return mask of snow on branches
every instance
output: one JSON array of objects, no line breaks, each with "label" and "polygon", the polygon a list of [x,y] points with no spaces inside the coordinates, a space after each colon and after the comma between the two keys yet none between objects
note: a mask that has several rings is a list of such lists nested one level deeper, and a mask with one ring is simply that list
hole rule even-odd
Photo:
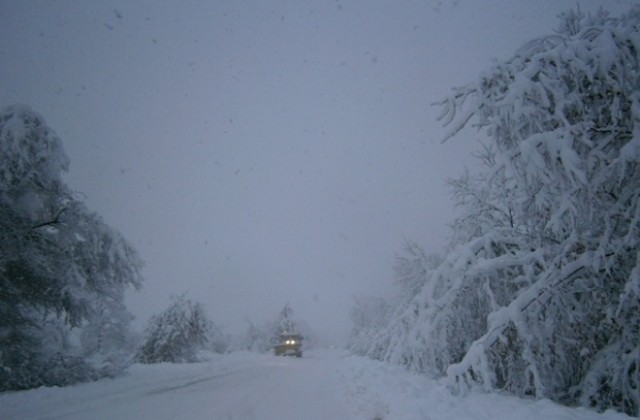
[{"label": "snow on branches", "polygon": [[563,14],[557,33],[528,42],[511,58],[484,74],[478,82],[455,90],[450,97],[438,103],[444,108],[440,118],[451,129],[445,141],[472,125],[486,135],[484,150],[478,156],[485,168],[449,182],[462,215],[453,224],[453,240],[445,260],[425,274],[424,284],[409,302],[403,302],[391,318],[368,343],[366,354],[438,376],[446,376],[454,390],[461,392],[476,386],[605,410],[609,407],[640,416],[640,110],[640,7],[614,19],[602,11],[591,17],[576,11]]},{"label": "snow on branches", "polygon": [[136,357],[137,361],[148,364],[166,362],[174,363],[195,362],[199,351],[206,349],[210,337],[217,329],[207,316],[202,304],[191,300],[183,296],[173,297],[170,306],[161,314],[153,316],[149,321],[143,335],[142,343],[138,350]]},{"label": "snow on branches", "polygon": [[62,180],[62,174],[70,165],[60,140],[39,115],[25,106],[11,106],[0,110],[0,350],[0,390],[32,388],[43,385],[63,385],[116,373],[123,368],[128,356],[121,351],[130,337],[128,332],[131,316],[124,305],[124,290],[129,286],[139,287],[141,283],[141,260],[128,242],[76,199]]},{"label": "snow on branches", "polygon": [[[638,126],[640,118],[640,8],[616,20],[603,13],[590,18],[573,12],[564,16],[563,28],[572,28],[534,41],[519,50],[514,58],[485,75],[477,85],[466,90],[475,103],[474,117],[489,136],[496,151],[485,178],[495,180],[496,173],[504,176],[503,187],[495,191],[508,194],[508,208],[498,201],[491,203],[515,214],[513,229],[502,229],[516,245],[504,250],[511,260],[526,260],[527,255],[539,254],[531,263],[514,264],[515,271],[492,274],[516,285],[508,302],[486,314],[487,330],[470,345],[461,361],[448,367],[447,374],[458,388],[480,382],[484,387],[505,389],[521,395],[534,395],[572,404],[579,403],[601,409],[614,407],[636,415],[640,413],[640,357],[638,270],[638,236],[640,228],[640,132]],[[483,253],[466,270],[467,275],[496,263]],[[470,221],[482,209],[476,205],[466,209]],[[450,103],[461,106],[459,92]],[[480,286],[473,275],[469,287]],[[610,360],[622,361],[614,367]],[[497,247],[504,241],[493,241]]]}]

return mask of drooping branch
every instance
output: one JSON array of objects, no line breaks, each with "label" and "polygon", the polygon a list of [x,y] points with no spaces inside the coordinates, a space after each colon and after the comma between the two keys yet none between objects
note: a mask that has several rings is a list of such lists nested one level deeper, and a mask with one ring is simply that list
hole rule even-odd
[{"label": "drooping branch", "polygon": [[58,212],[52,220],[46,221],[32,226],[32,229],[36,229],[47,226],[51,226],[61,224],[60,219],[61,214],[66,210],[66,207],[62,207]]}]

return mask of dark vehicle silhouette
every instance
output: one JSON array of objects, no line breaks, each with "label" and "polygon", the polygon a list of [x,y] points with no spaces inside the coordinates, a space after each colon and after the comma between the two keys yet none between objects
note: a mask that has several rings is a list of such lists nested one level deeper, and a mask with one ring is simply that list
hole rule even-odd
[{"label": "dark vehicle silhouette", "polygon": [[281,334],[279,339],[279,343],[274,348],[274,352],[276,356],[291,356],[302,357],[302,343],[303,337],[298,334]]}]

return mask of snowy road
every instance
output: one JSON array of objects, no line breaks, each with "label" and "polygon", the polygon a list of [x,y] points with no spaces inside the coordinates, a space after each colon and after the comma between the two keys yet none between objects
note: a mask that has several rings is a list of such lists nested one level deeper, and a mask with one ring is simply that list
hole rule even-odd
[{"label": "snowy road", "polygon": [[567,420],[625,420],[630,418],[615,412],[600,414],[581,408],[563,407],[549,401],[524,400],[496,394],[471,393],[463,398],[451,395],[443,384],[419,375],[409,373],[398,367],[333,350],[308,351],[302,359],[276,357],[272,355],[241,352],[216,357],[208,362],[193,364],[133,365],[125,376],[63,388],[46,388],[0,394],[0,420],[64,419],[69,420],[98,420],[103,419],[132,420],[196,420],[200,419],[225,420],[285,420],[289,419],[358,420],[492,420],[501,419],[524,420],[552,419]]},{"label": "snowy road", "polygon": [[0,419],[155,419],[350,419],[350,415],[338,388],[335,364],[336,354],[326,353],[316,354],[312,353],[302,359],[240,353],[222,357],[210,362],[191,365],[173,365],[133,366],[126,377],[62,389],[41,389],[10,394],[0,400]]}]

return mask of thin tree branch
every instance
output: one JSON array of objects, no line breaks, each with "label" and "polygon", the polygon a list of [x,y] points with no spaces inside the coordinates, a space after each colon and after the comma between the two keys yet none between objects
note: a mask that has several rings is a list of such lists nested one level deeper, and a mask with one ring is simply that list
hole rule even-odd
[{"label": "thin tree branch", "polygon": [[66,207],[63,207],[63,208],[59,210],[54,219],[44,222],[32,226],[32,229],[37,229],[42,227],[56,225],[61,223],[59,219],[61,215],[66,209]]}]

